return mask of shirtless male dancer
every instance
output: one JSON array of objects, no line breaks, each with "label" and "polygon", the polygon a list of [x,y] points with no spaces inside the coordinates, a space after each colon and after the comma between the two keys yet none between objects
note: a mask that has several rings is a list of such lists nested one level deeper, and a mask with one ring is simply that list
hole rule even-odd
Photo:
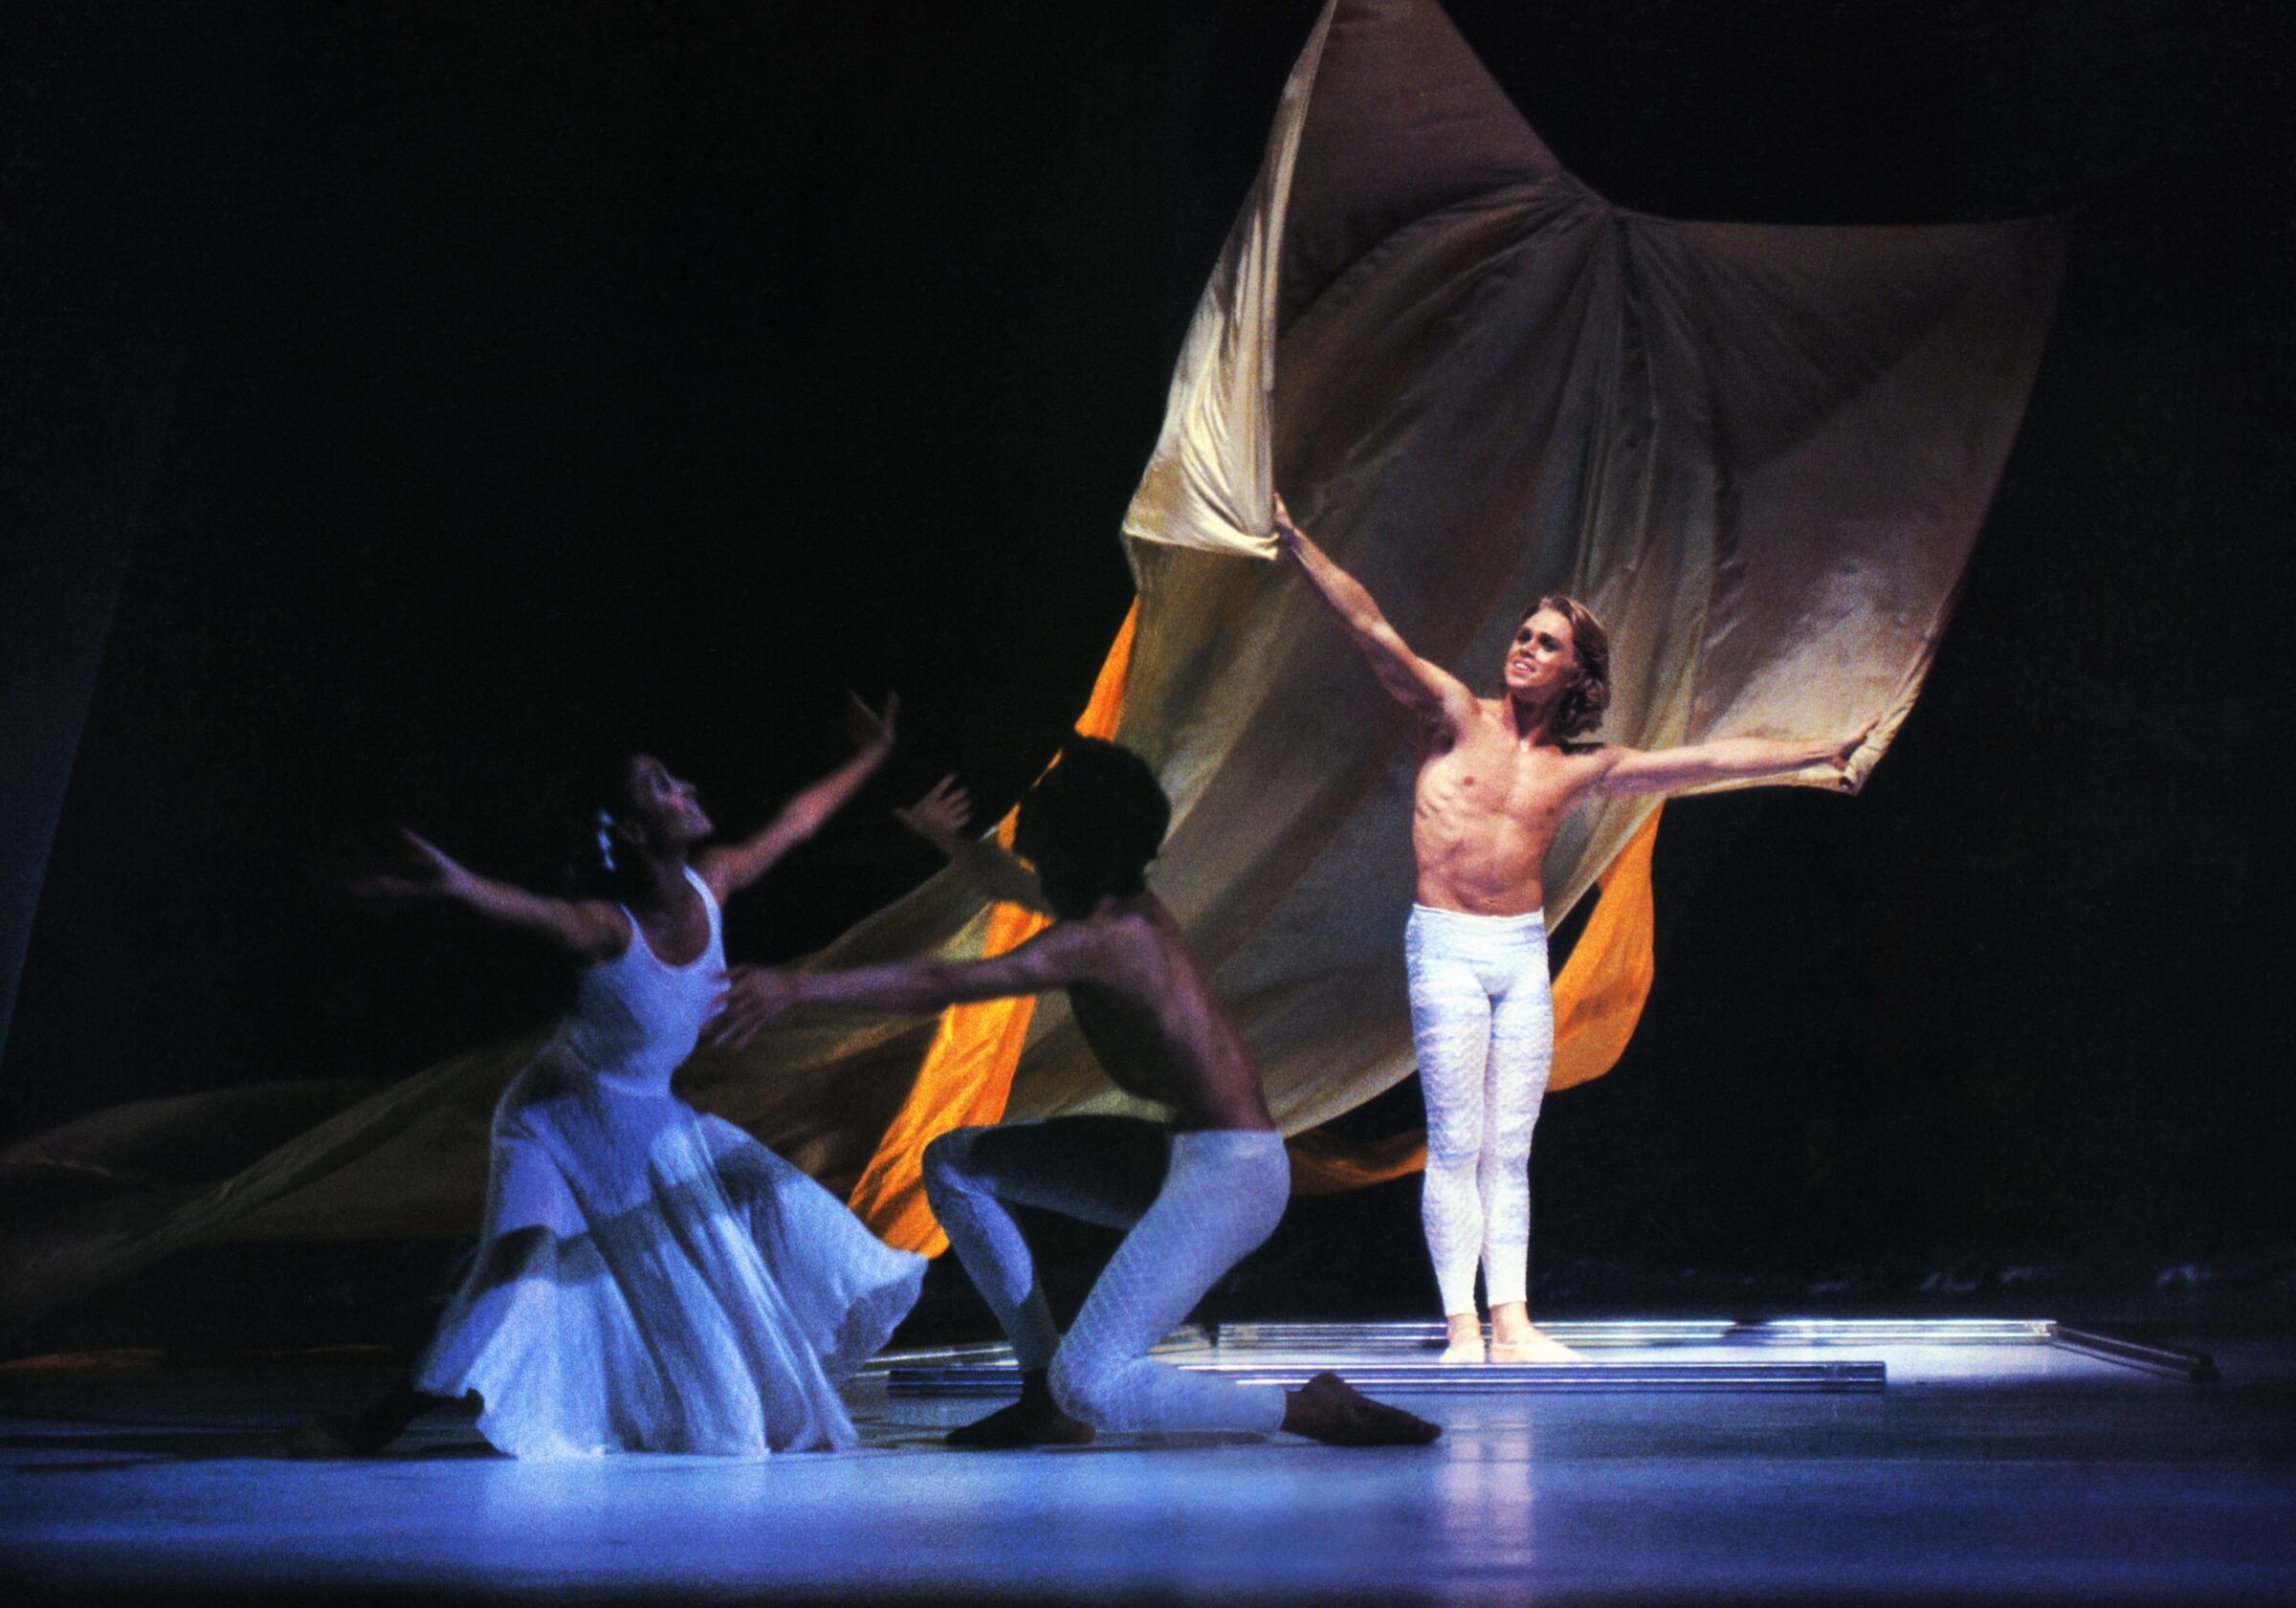
[{"label": "shirtless male dancer", "polygon": [[1503,696],[1481,699],[1444,669],[1414,654],[1367,592],[1302,532],[1276,499],[1276,545],[1347,628],[1386,690],[1419,718],[1422,742],[1412,818],[1418,886],[1404,938],[1416,1056],[1428,1113],[1423,1222],[1447,1325],[1446,1362],[1482,1361],[1486,1355],[1473,1292],[1479,1260],[1491,1321],[1490,1361],[1578,1361],[1577,1355],[1531,1326],[1527,1308],[1530,1145],[1553,1058],[1553,1012],[1543,914],[1542,864],[1559,824],[1584,800],[1667,792],[1721,781],[1780,777],[1824,763],[1842,772],[1875,722],[1845,740],[1785,741],[1742,738],[1651,752],[1577,739],[1596,726],[1609,698],[1607,633],[1585,606],[1565,596],[1545,596],[1525,611],[1503,660]]},{"label": "shirtless male dancer", "polygon": [[[950,1434],[951,1443],[975,1447],[1084,1443],[1097,1429],[1289,1431],[1341,1446],[1429,1443],[1440,1427],[1364,1397],[1328,1372],[1292,1392],[1178,1370],[1146,1355],[1189,1313],[1217,1279],[1271,1234],[1289,1198],[1289,1162],[1251,1060],[1170,913],[1143,883],[1169,823],[1169,804],[1147,764],[1127,749],[1076,738],[1023,803],[1013,847],[1030,867],[916,810],[902,818],[945,849],[987,892],[1052,914],[1055,924],[1003,956],[966,963],[918,959],[813,975],[737,968],[711,1037],[738,1046],[787,1005],[925,1013],[963,1002],[1068,990],[1077,1026],[1117,1088],[1171,1108],[1169,1124],[1126,1117],[1072,1117],[958,1130],[932,1142],[923,1160],[928,1198],[960,1258],[1009,1337],[1023,1377],[1020,1401]],[[1033,1205],[1128,1232],[1064,1337],[1058,1333],[1011,1206]]]}]

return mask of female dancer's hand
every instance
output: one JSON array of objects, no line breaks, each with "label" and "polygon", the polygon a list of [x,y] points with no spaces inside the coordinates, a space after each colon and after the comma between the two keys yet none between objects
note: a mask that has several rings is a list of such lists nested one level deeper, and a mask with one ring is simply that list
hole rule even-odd
[{"label": "female dancer's hand", "polygon": [[897,694],[889,693],[882,711],[872,711],[858,695],[849,691],[846,716],[847,733],[859,752],[881,757],[894,747],[899,699]]},{"label": "female dancer's hand", "polygon": [[407,850],[396,864],[355,881],[349,887],[354,895],[388,911],[426,901],[462,897],[475,881],[472,873],[439,848],[407,827],[399,830]]},{"label": "female dancer's hand", "polygon": [[718,1011],[704,1026],[699,1041],[706,1046],[734,1049],[745,1046],[759,1032],[796,1000],[801,987],[794,974],[767,967],[744,965],[729,969],[720,993]]},{"label": "female dancer's hand", "polygon": [[912,832],[938,846],[960,837],[971,820],[972,808],[969,795],[954,772],[944,777],[916,804],[894,811],[896,820]]}]

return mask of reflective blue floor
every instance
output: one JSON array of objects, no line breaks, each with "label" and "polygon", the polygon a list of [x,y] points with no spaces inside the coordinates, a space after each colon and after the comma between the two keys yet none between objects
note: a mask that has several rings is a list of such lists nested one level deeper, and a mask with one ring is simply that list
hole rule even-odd
[{"label": "reflective blue floor", "polygon": [[0,1372],[0,1558],[11,1582],[71,1599],[677,1598],[1570,1601],[2296,1601],[2296,1358],[2284,1336],[2200,1336],[2224,1377],[2199,1387],[2053,1349],[1884,1345],[1889,1388],[1866,1395],[1448,1394],[1401,1400],[1447,1426],[1436,1447],[1365,1452],[1238,1438],[1110,1439],[1084,1450],[965,1455],[938,1445],[938,1432],[990,1403],[855,1391],[867,1448],[743,1464],[663,1457],[534,1465],[493,1457],[465,1426],[427,1425],[384,1462],[302,1465],[275,1455],[276,1435],[303,1410],[349,1404],[380,1380],[372,1370],[307,1364],[268,1370]]}]

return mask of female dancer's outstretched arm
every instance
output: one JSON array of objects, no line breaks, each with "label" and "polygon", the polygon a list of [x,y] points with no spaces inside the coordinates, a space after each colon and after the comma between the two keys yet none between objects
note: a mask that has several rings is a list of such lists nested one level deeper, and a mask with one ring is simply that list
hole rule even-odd
[{"label": "female dancer's outstretched arm", "polygon": [[699,850],[693,863],[718,902],[757,880],[792,848],[808,839],[844,805],[882,762],[894,745],[898,697],[890,694],[881,712],[872,711],[858,696],[850,694],[845,721],[856,751],[850,760],[795,796],[770,823],[744,841]]},{"label": "female dancer's outstretched arm", "polygon": [[542,936],[585,959],[611,958],[629,944],[630,934],[628,920],[612,903],[594,899],[574,900],[545,896],[475,873],[411,830],[400,828],[408,852],[401,864],[353,882],[352,892],[386,909],[430,901],[454,902],[499,923]]}]

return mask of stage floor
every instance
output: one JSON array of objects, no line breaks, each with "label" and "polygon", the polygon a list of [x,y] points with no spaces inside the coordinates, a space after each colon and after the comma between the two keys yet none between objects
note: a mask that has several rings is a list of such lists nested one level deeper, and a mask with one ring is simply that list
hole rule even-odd
[{"label": "stage floor", "polygon": [[[1874,1331],[1810,1343],[1720,1326],[1589,1344],[1599,1365],[1881,1364],[1887,1388],[1748,1389],[1716,1373],[1700,1388],[1552,1388],[1496,1377],[1470,1391],[1427,1375],[1381,1392],[1446,1426],[1433,1448],[1345,1452],[1284,1439],[1111,1437],[1079,1450],[965,1455],[938,1444],[941,1430],[987,1409],[980,1381],[924,1395],[932,1379],[881,1367],[851,1392],[866,1448],[745,1463],[654,1457],[535,1465],[497,1458],[456,1423],[422,1428],[392,1458],[365,1464],[299,1465],[276,1455],[276,1435],[302,1411],[349,1404],[381,1381],[375,1366],[304,1360],[258,1368],[0,1369],[0,1569],[45,1597],[77,1599],[676,1598],[1575,1601],[1881,1600],[2278,1601],[2296,1599],[2296,1355],[2285,1333],[2176,1336],[2213,1354],[2222,1377],[2204,1384],[2046,1343],[1950,1343]],[[1276,1374],[1324,1364],[1400,1379],[1426,1360],[1408,1335],[1227,1330],[1218,1350],[1182,1342],[1173,1360],[1225,1361]],[[994,1366],[993,1354],[894,1358],[905,1370]]]}]

